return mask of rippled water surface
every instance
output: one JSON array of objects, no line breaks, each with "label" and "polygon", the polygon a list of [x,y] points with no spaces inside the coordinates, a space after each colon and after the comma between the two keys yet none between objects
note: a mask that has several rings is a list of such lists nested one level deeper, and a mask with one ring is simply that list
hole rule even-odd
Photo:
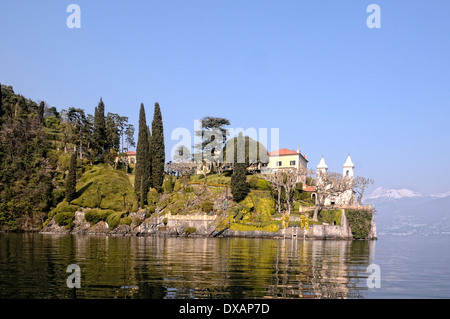
[{"label": "rippled water surface", "polygon": [[[174,238],[138,237],[70,236],[35,234],[0,234],[0,298],[220,298],[439,298],[450,298],[449,238],[443,237],[402,238],[392,237],[381,238],[377,241],[311,241],[284,239],[224,238]],[[69,264],[77,264],[81,270],[81,289],[68,289],[66,282],[69,275],[66,271]],[[380,288],[368,288],[367,281],[370,274],[367,267],[372,264],[378,265],[380,270]]]}]

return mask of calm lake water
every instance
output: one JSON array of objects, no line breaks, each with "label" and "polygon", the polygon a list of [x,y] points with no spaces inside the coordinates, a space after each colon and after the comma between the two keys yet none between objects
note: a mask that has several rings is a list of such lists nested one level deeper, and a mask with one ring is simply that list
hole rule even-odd
[{"label": "calm lake water", "polygon": [[[309,241],[287,239],[197,238],[120,237],[31,234],[10,234],[0,233],[0,298],[75,298],[74,289],[68,289],[66,281],[70,273],[66,272],[68,265],[77,264],[81,270],[81,288],[76,290],[76,298],[232,298],[239,299],[262,298],[450,298],[450,237],[383,237],[376,241]],[[373,263],[379,266],[380,288],[368,288],[367,281],[370,274],[367,267]]]}]

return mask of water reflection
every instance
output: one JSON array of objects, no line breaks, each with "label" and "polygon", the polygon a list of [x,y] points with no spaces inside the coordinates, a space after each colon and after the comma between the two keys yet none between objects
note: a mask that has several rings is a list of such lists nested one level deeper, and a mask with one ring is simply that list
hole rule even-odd
[{"label": "water reflection", "polygon": [[78,298],[242,298],[363,298],[366,290],[366,269],[374,257],[375,241],[317,241],[231,238],[190,238],[62,236],[35,234],[0,234],[0,298],[74,298],[73,290],[66,287],[66,266],[75,263],[81,267],[81,288],[75,293]]}]

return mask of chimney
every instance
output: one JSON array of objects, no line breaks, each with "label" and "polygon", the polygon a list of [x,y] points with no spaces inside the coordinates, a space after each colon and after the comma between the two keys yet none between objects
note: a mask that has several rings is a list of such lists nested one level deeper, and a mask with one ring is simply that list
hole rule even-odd
[{"label": "chimney", "polygon": [[299,146],[297,149],[297,153],[301,154],[299,153],[301,153],[299,149]]}]

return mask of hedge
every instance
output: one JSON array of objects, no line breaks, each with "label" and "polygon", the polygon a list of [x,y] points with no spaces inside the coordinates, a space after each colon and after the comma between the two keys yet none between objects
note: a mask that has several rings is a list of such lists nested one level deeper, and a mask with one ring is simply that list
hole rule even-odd
[{"label": "hedge", "polygon": [[85,214],[85,220],[91,224],[93,225],[101,221],[106,221],[109,215],[110,215],[116,212],[112,210],[106,210],[94,209],[90,209],[92,210],[88,210]]},{"label": "hedge", "polygon": [[372,212],[365,211],[351,210],[346,210],[345,213],[352,231],[353,239],[363,239],[368,237],[371,228]]},{"label": "hedge", "polygon": [[55,215],[54,219],[57,224],[61,226],[65,226],[67,229],[71,229],[72,228],[74,224],[73,223],[75,217],[75,213],[73,212],[60,212]]}]

